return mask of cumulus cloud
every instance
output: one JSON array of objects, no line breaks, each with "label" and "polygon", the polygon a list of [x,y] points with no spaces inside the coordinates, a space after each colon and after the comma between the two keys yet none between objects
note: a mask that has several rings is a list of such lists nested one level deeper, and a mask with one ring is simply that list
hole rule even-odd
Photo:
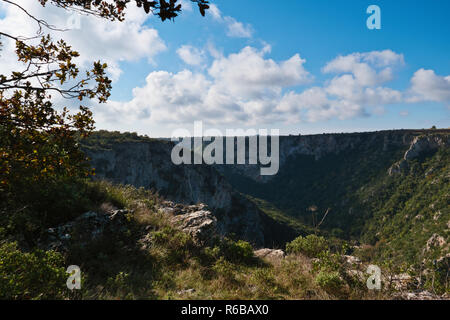
[{"label": "cumulus cloud", "polygon": [[323,68],[323,72],[328,73],[350,73],[360,86],[371,86],[386,82],[392,79],[392,67],[403,65],[404,61],[403,55],[394,52],[390,50],[385,50],[383,51],[374,51],[366,53],[354,53],[344,56],[340,56],[331,61]]},{"label": "cumulus cloud", "polygon": [[178,56],[183,60],[186,64],[194,66],[198,66],[202,65],[205,61],[206,57],[204,51],[189,45],[182,45],[177,51]]},{"label": "cumulus cloud", "polygon": [[410,96],[407,100],[411,102],[431,101],[438,102],[442,102],[450,104],[450,76],[445,76],[447,77],[437,75],[433,70],[421,69],[415,72],[411,80]]},{"label": "cumulus cloud", "polygon": [[[166,49],[164,42],[159,36],[157,30],[144,26],[144,22],[148,17],[143,11],[131,6],[127,12],[127,16],[124,22],[113,22],[90,16],[80,15],[49,5],[42,7],[37,0],[23,0],[20,4],[36,17],[48,21],[58,29],[70,29],[64,32],[52,31],[50,32],[55,40],[64,39],[76,50],[81,53],[77,61],[86,68],[88,63],[98,60],[108,63],[110,74],[113,80],[117,80],[122,72],[119,63],[123,61],[135,61],[145,58],[153,64],[153,58],[159,53]],[[0,1],[0,8],[4,13],[4,17],[0,19],[0,28],[3,32],[28,37],[35,36],[37,26],[18,8]],[[7,72],[17,67],[14,54],[14,42],[2,38],[5,47],[2,53],[2,61],[8,61],[0,66],[0,73]]]},{"label": "cumulus cloud", "polygon": [[[240,123],[250,125],[279,122],[313,122],[331,119],[345,119],[372,114],[383,114],[385,105],[403,101],[403,93],[383,85],[391,78],[386,76],[386,67],[390,70],[403,63],[403,57],[389,50],[364,53],[357,53],[333,59],[322,69],[326,73],[334,73],[333,77],[321,86],[316,85],[302,90],[297,88],[310,84],[313,79],[312,75],[305,69],[306,60],[295,54],[284,61],[275,61],[267,57],[270,52],[270,45],[259,49],[248,46],[238,52],[227,55],[216,53],[211,64],[205,73],[186,70],[175,73],[170,73],[162,71],[149,73],[145,86],[133,90],[133,99],[126,103],[113,103],[113,110],[122,110],[122,114],[126,114],[137,119],[146,119],[149,123],[191,123],[195,120],[201,120],[215,125],[236,124]],[[185,46],[178,52],[180,56],[185,55],[184,61],[194,51],[192,47]],[[111,111],[105,107],[106,114]],[[195,65],[196,61],[190,62]]]},{"label": "cumulus cloud", "polygon": [[310,81],[310,75],[304,68],[305,61],[297,53],[289,59],[278,63],[270,59],[265,59],[264,56],[268,49],[266,47],[259,51],[251,47],[245,47],[240,52],[215,60],[208,71],[209,75],[215,79],[215,85],[230,94],[242,98],[261,98],[261,96],[279,94],[282,88],[306,83]]},{"label": "cumulus cloud", "polygon": [[[172,125],[191,124],[197,119],[209,124],[220,126],[244,125],[249,126],[278,123],[318,122],[333,119],[345,119],[385,114],[387,105],[399,103],[422,101],[436,101],[445,102],[450,100],[450,77],[437,76],[432,70],[418,70],[412,78],[410,90],[400,91],[390,88],[387,84],[394,77],[393,72],[404,64],[403,56],[390,50],[355,53],[345,56],[338,56],[323,67],[324,74],[331,74],[331,78],[324,80],[321,85],[316,83],[309,87],[314,78],[305,67],[306,61],[298,53],[283,61],[275,61],[269,58],[271,48],[267,45],[260,49],[248,46],[237,52],[225,55],[219,52],[210,44],[208,50],[213,59],[210,65],[204,72],[184,70],[177,73],[170,73],[163,71],[153,72],[148,75],[145,86],[133,90],[133,99],[126,103],[112,102],[112,108],[103,107],[103,117],[120,118],[122,122],[125,113],[130,124],[139,119],[151,127],[160,124]],[[406,116],[407,112],[402,110],[401,115]]]},{"label": "cumulus cloud", "polygon": [[152,122],[188,123],[200,119],[212,123],[260,122],[273,120],[273,112],[284,88],[307,83],[310,79],[310,75],[304,68],[305,61],[297,54],[286,60],[277,62],[264,56],[268,51],[267,47],[260,50],[250,47],[246,47],[239,52],[219,57],[213,61],[206,74],[185,70],[175,73],[160,71],[150,73],[146,79],[146,84],[142,87],[133,89],[133,99],[126,103],[111,102],[112,108],[106,107],[99,109],[102,117],[106,117],[117,110],[136,119],[146,119]]}]

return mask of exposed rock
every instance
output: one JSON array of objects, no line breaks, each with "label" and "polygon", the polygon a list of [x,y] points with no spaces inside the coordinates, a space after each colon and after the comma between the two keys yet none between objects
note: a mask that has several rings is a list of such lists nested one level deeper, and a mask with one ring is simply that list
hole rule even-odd
[{"label": "exposed rock", "polygon": [[189,295],[195,292],[195,289],[193,288],[189,289],[187,289],[181,290],[176,293],[179,295],[183,295],[187,294]]},{"label": "exposed rock", "polygon": [[450,253],[447,253],[446,255],[436,260],[435,263],[434,263],[437,270],[447,271],[450,270]]},{"label": "exposed rock", "polygon": [[418,157],[424,153],[437,150],[441,146],[447,145],[448,143],[447,139],[441,136],[437,135],[423,135],[415,138],[412,142],[409,149],[406,152],[404,156],[404,160],[409,161],[414,159]]},{"label": "exposed rock", "polygon": [[406,273],[402,273],[400,274],[392,275],[392,276],[385,278],[383,276],[383,282],[385,283],[389,283],[391,287],[392,288],[398,291],[405,291],[417,286],[419,280],[415,278]]},{"label": "exposed rock", "polygon": [[171,201],[166,201],[160,209],[162,213],[175,215],[186,214],[185,206],[194,204],[190,212],[197,210],[195,206],[203,202],[217,219],[217,230],[220,235],[235,234],[238,238],[248,241],[257,247],[262,247],[266,245],[281,244],[294,238],[296,234],[288,226],[282,226],[259,210],[254,204],[234,191],[225,179],[214,167],[206,165],[175,165],[171,160],[172,142],[151,140],[139,142],[124,142],[113,144],[107,148],[86,148],[85,151],[96,171],[96,178],[110,180],[115,183],[128,184],[149,189],[154,188],[161,196]]},{"label": "exposed rock", "polygon": [[203,210],[194,211],[184,214],[174,216],[171,220],[173,223],[183,231],[191,235],[196,243],[200,245],[207,245],[211,244],[214,239],[218,237],[217,226],[217,220],[215,216],[208,210],[202,209]]},{"label": "exposed rock", "polygon": [[286,256],[285,255],[284,251],[279,249],[274,249],[265,248],[261,249],[254,251],[255,256],[260,258],[273,259],[278,259],[276,260],[282,259]]},{"label": "exposed rock", "polygon": [[357,265],[361,265],[361,263],[362,263],[360,259],[354,256],[346,255],[344,255],[345,261],[348,265],[353,266]]},{"label": "exposed rock", "polygon": [[426,244],[425,251],[429,251],[434,248],[439,247],[443,247],[446,245],[446,241],[445,238],[435,233],[427,240]]},{"label": "exposed rock", "polygon": [[427,291],[420,291],[418,292],[403,292],[398,294],[394,296],[394,298],[402,300],[442,300],[446,299],[442,297],[431,293]]},{"label": "exposed rock", "polygon": [[403,171],[408,168],[408,166],[407,162],[403,159],[402,160],[397,162],[391,166],[388,170],[388,173],[390,176],[401,173]]}]

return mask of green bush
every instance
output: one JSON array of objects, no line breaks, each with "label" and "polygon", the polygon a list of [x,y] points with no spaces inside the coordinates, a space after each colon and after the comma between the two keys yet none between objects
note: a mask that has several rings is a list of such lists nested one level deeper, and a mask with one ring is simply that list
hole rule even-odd
[{"label": "green bush", "polygon": [[286,251],[289,253],[300,253],[305,255],[309,257],[317,257],[321,253],[327,250],[329,247],[327,240],[323,237],[315,235],[309,235],[305,237],[300,236],[291,242],[286,245]]},{"label": "green bush", "polygon": [[225,280],[230,282],[234,282],[236,280],[235,277],[235,269],[234,265],[222,257],[216,261],[216,262],[212,268],[212,269],[217,275],[221,277]]},{"label": "green bush", "polygon": [[334,295],[338,295],[341,291],[343,287],[344,283],[340,276],[338,272],[334,271],[333,272],[329,272],[322,270],[317,275],[315,279],[315,282],[322,288],[327,292]]},{"label": "green bush", "polygon": [[220,254],[228,260],[232,262],[239,263],[247,263],[252,261],[254,257],[253,248],[248,242],[241,240],[235,241],[228,239],[223,239],[220,244]]},{"label": "green bush", "polygon": [[17,248],[17,243],[4,243],[0,245],[0,299],[59,299],[63,298],[66,291],[66,282],[68,275],[65,271],[64,262],[62,255],[54,251],[48,251],[36,250],[29,253],[23,252]]}]

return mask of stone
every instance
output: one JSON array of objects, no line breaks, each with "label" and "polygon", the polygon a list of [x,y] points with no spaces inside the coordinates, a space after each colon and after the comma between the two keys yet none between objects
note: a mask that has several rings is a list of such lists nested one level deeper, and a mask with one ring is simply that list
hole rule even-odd
[{"label": "stone", "polygon": [[394,296],[394,298],[402,300],[442,300],[443,298],[437,295],[431,293],[427,291],[420,291],[416,292],[404,292]]},{"label": "stone", "polygon": [[284,251],[279,249],[274,249],[265,248],[261,249],[254,251],[255,256],[260,258],[273,259],[282,259],[286,256],[285,255]]},{"label": "stone", "polygon": [[356,265],[360,265],[362,263],[360,259],[354,256],[346,255],[344,255],[345,261],[347,264],[351,266]]},{"label": "stone", "polygon": [[171,220],[179,229],[191,235],[195,243],[202,246],[211,244],[218,235],[216,227],[217,227],[217,220],[215,216],[208,210],[201,210],[195,211],[180,215],[174,216]]},{"label": "stone", "polygon": [[446,241],[445,238],[435,233],[427,240],[426,244],[425,251],[429,251],[437,247],[442,247],[446,245]]}]

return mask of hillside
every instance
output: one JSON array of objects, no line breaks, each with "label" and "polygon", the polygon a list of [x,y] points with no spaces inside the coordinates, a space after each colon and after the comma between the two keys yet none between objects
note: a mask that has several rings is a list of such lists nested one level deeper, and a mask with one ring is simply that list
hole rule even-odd
[{"label": "hillside", "polygon": [[224,166],[219,168],[235,188],[253,197],[264,200],[262,207],[275,206],[286,216],[310,227],[316,226],[328,208],[328,213],[319,228],[323,234],[364,244],[364,250],[359,250],[362,256],[370,255],[372,260],[381,263],[407,266],[419,274],[437,260],[444,262],[446,285],[448,289],[450,213],[449,200],[450,159],[449,154],[449,130],[419,130],[415,131],[390,131],[371,133],[280,137],[281,166],[277,176],[263,180],[253,177],[254,168],[247,171],[244,166]]},{"label": "hillside", "polygon": [[[385,265],[394,265],[400,270],[408,270],[417,275],[434,268],[438,259],[448,271],[449,233],[449,130],[398,130],[363,133],[280,137],[280,170],[276,176],[259,176],[259,165],[231,165],[215,166],[222,176],[210,167],[202,165],[174,167],[163,160],[169,157],[167,148],[171,142],[161,142],[149,139],[144,143],[167,147],[164,155],[160,158],[161,151],[152,150],[147,156],[141,149],[134,155],[131,150],[142,147],[143,141],[136,141],[141,147],[111,142],[107,152],[116,154],[113,158],[100,151],[88,152],[101,177],[148,188],[153,187],[165,196],[186,203],[206,202],[219,220],[237,221],[220,228],[223,235],[232,234],[258,245],[281,247],[296,236],[317,232],[328,238],[351,242],[360,258]],[[143,180],[152,176],[138,167],[149,168],[144,159],[151,162],[159,176],[163,172],[172,179],[162,187],[153,185],[158,183],[159,177]],[[217,193],[230,199],[239,199],[241,204],[232,209],[234,218],[228,219],[230,210],[229,203],[223,208],[216,205]],[[185,181],[194,181],[194,190],[199,190],[196,195],[180,196],[184,189],[193,190],[182,186]],[[255,239],[255,232],[242,231],[246,224],[254,231],[259,229],[257,237],[269,239],[263,242]],[[439,291],[448,289],[448,275],[444,274]],[[259,208],[256,220],[248,217],[249,212],[254,212],[254,205]],[[195,179],[189,179],[191,170],[197,171],[202,170]],[[110,134],[103,132],[104,140],[114,141]],[[114,168],[106,169],[104,163],[116,163]],[[177,185],[173,190],[166,190],[171,181]],[[199,177],[209,177],[206,186]],[[181,167],[184,173],[174,180]],[[133,171],[127,172],[118,165]]]},{"label": "hillside", "polygon": [[[449,246],[449,169],[448,130],[436,131],[395,131],[368,133],[280,137],[282,163],[278,175],[268,179],[259,179],[254,176],[255,169],[247,166],[175,166],[170,160],[171,143],[132,134],[100,131],[81,141],[83,150],[91,159],[97,175],[70,185],[48,185],[36,203],[2,215],[0,222],[0,298],[138,299],[431,299],[448,298]],[[82,290],[74,293],[65,289],[66,267],[72,264],[79,265],[83,272]],[[366,270],[369,264],[378,264],[382,271],[382,290],[368,290]]]}]

